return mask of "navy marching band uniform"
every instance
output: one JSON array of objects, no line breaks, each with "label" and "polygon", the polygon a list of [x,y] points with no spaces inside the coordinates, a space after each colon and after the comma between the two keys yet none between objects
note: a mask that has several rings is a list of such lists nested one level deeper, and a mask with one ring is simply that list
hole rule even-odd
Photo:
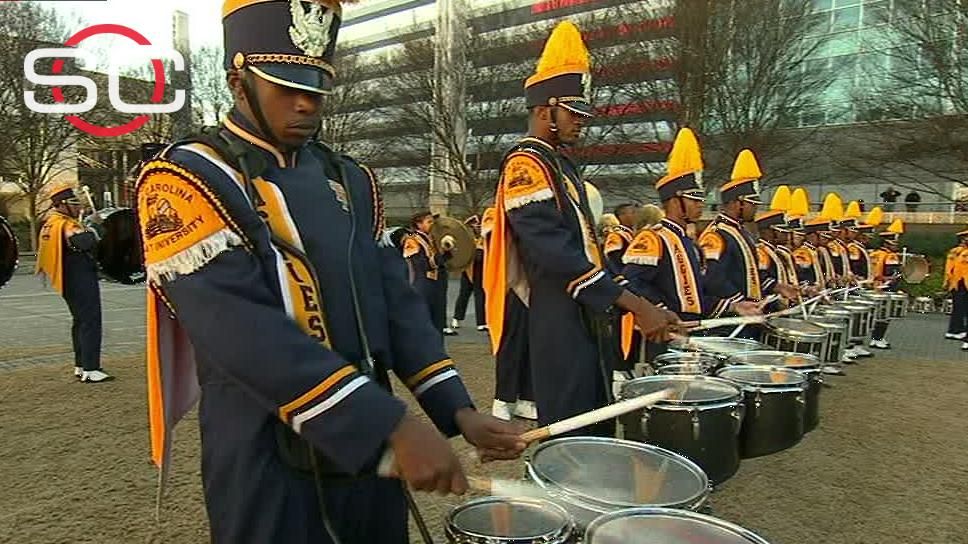
[{"label": "navy marching band uniform", "polygon": [[[136,188],[149,283],[149,400],[153,461],[165,468],[171,427],[189,407],[199,388],[203,486],[213,542],[327,543],[326,516],[344,542],[407,542],[407,507],[400,481],[369,476],[406,407],[389,392],[388,371],[404,382],[443,434],[456,435],[455,411],[473,405],[419,295],[408,285],[406,267],[397,250],[378,244],[385,226],[377,181],[368,169],[313,142],[286,154],[261,138],[238,111],[232,111],[214,136],[176,144],[144,166]],[[331,60],[340,16],[338,8],[280,1],[229,0],[223,9],[227,64],[276,83],[319,93],[331,87]]]},{"label": "navy marching band uniform", "polygon": [[[461,274],[459,295],[456,301],[452,325],[455,327],[466,318],[466,311],[472,294],[474,299],[476,323],[479,331],[486,327],[485,304],[485,297],[483,287],[484,236],[475,231],[476,236],[475,240],[476,244],[474,257],[472,263]],[[464,222],[472,230],[476,231],[480,228],[477,217],[473,216]]]},{"label": "navy marching band uniform", "polygon": [[620,224],[613,227],[606,233],[604,245],[604,253],[610,269],[614,274],[619,275],[624,268],[623,257],[635,236],[635,232],[630,228]]},{"label": "navy marching band uniform", "polygon": [[424,298],[434,324],[439,331],[443,331],[446,326],[446,294],[448,275],[445,266],[450,254],[438,252],[432,237],[416,228],[403,240],[403,255],[409,266],[411,283],[416,291]]},{"label": "navy marching band uniform", "polygon": [[75,365],[74,374],[83,382],[100,382],[112,379],[101,368],[102,316],[97,262],[94,255],[98,242],[97,233],[84,227],[74,218],[59,210],[64,206],[80,207],[80,202],[70,186],[62,186],[52,190],[51,201],[55,207],[62,207],[52,213],[40,230],[36,273],[44,276],[48,284],[61,294],[67,304],[72,317],[71,336]]},{"label": "navy marching band uniform", "polygon": [[[485,267],[489,325],[494,349],[501,343],[507,293],[514,292],[528,305],[529,348],[539,425],[546,425],[607,404],[611,379],[602,359],[603,351],[616,348],[614,336],[602,334],[599,325],[623,291],[608,272],[595,232],[595,223],[589,208],[586,190],[574,164],[557,147],[539,138],[525,137],[510,150],[503,161],[495,203],[497,210]],[[580,115],[590,115],[591,109],[584,82],[590,75],[589,57],[576,26],[566,21],[554,29],[538,64],[540,71],[526,81],[526,100],[528,107],[545,106],[568,109]],[[578,431],[582,434],[614,436],[613,421]],[[560,59],[564,66],[549,66],[545,59]]]},{"label": "navy marching band uniform", "polygon": [[[901,279],[902,261],[901,257],[896,251],[896,247],[899,236],[904,232],[903,223],[900,219],[896,219],[881,236],[884,242],[881,248],[871,252],[872,270],[872,276],[876,278],[883,278],[886,283],[884,290],[888,292],[897,292]],[[871,336],[870,346],[880,349],[890,349],[890,345],[885,338],[889,323],[885,320],[880,320],[875,322]]]}]

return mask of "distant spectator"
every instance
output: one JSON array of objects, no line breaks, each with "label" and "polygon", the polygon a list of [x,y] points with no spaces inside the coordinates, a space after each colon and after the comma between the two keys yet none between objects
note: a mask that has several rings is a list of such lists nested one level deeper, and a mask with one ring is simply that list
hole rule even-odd
[{"label": "distant spectator", "polygon": [[916,192],[912,190],[905,198],[906,208],[908,212],[916,212],[917,210],[918,204],[921,200],[921,196]]},{"label": "distant spectator", "polygon": [[865,206],[865,202],[863,199],[859,199],[858,202],[859,208],[861,212],[866,212]]},{"label": "distant spectator", "polygon": [[884,210],[888,212],[893,211],[894,207],[893,205],[902,194],[893,188],[894,187],[889,186],[886,190],[879,195],[884,203]]}]

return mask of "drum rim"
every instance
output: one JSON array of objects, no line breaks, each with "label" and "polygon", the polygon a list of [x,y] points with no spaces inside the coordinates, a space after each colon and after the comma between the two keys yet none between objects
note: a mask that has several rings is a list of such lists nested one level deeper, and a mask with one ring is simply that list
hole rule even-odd
[{"label": "drum rim", "polygon": [[595,532],[608,523],[618,519],[643,515],[652,515],[686,519],[703,522],[733,532],[738,536],[744,538],[751,544],[770,544],[766,539],[746,528],[719,518],[708,515],[686,510],[656,507],[637,507],[609,513],[599,516],[588,525],[585,534],[585,543],[590,544],[595,544],[593,540]]},{"label": "drum rim", "polygon": [[664,399],[657,402],[654,406],[662,407],[663,406],[709,406],[732,402],[741,398],[743,393],[742,388],[730,380],[704,374],[694,375],[671,374],[665,375],[655,375],[637,378],[623,382],[620,392],[619,397],[623,399],[636,397],[625,397],[624,393],[626,387],[639,383],[662,380],[669,380],[681,382],[692,381],[702,381],[735,388],[736,394],[731,396],[717,399],[687,401],[683,400],[675,401],[671,399]]},{"label": "drum rim", "polygon": [[[814,339],[821,342],[826,337],[827,333],[826,331],[811,332],[799,331],[782,326],[778,326],[774,324],[776,320],[768,320],[765,324],[770,332],[776,331],[792,336],[802,338],[806,340]],[[777,320],[781,319],[785,322],[801,322],[815,327],[809,320],[805,320],[792,318],[777,318]]]},{"label": "drum rim", "polygon": [[[697,336],[689,339],[689,341],[694,347],[699,345],[692,342],[695,340],[702,342],[711,340],[716,341],[728,340],[727,344],[746,345],[753,349],[745,349],[740,351],[751,351],[757,349],[764,349],[768,347],[764,344],[755,340],[740,338],[734,338],[718,336]],[[697,349],[692,349],[679,345],[675,349],[683,349],[688,352],[706,353],[714,356],[722,356],[727,355],[732,352],[716,352],[704,351]]]},{"label": "drum rim", "polygon": [[[663,365],[655,369],[655,375],[658,376],[698,376],[705,375],[704,372],[709,370],[711,366],[700,363],[674,363],[672,364]],[[673,372],[663,373],[669,369],[680,368],[682,367],[695,367],[703,371],[695,374],[689,373],[677,373]]]},{"label": "drum rim", "polygon": [[[719,364],[719,359],[717,359],[715,355],[707,352],[697,351],[690,351],[674,352],[670,351],[657,356],[653,360],[651,364],[654,366],[658,362],[674,358],[680,356],[698,356],[701,358],[705,358],[709,359],[708,364],[715,366]],[[672,364],[707,364],[705,363],[669,363]],[[670,365],[661,365],[665,367]]]},{"label": "drum rim", "polygon": [[[773,391],[790,390],[804,388],[808,382],[808,378],[804,373],[793,368],[763,365],[729,365],[721,369],[716,372],[716,377],[721,377],[722,373],[732,370],[747,369],[752,369],[763,370],[773,372],[779,371],[792,373],[799,377],[801,381],[796,383],[770,384],[766,383],[740,382],[743,388],[758,389],[763,389]],[[724,377],[723,379],[732,380]]]},{"label": "drum rim", "polygon": [[803,369],[806,370],[818,369],[822,367],[822,362],[820,358],[815,355],[803,353],[775,350],[768,350],[766,351],[757,351],[743,352],[732,355],[727,361],[730,366],[776,366],[774,365],[752,365],[741,363],[735,363],[733,360],[734,357],[750,354],[763,354],[776,355],[782,357],[793,355],[810,359],[816,361],[806,365],[796,366],[784,365],[780,368],[787,368],[797,370]]},{"label": "drum rim", "polygon": [[702,485],[696,493],[681,501],[650,505],[652,507],[687,508],[701,505],[708,497],[710,486],[708,475],[694,462],[685,456],[670,450],[653,445],[624,439],[589,436],[579,436],[553,439],[543,442],[527,455],[525,462],[527,472],[532,481],[536,482],[540,487],[560,493],[565,501],[588,510],[608,512],[620,508],[624,510],[629,508],[644,507],[643,504],[605,501],[576,492],[544,478],[534,463],[540,453],[557,444],[583,442],[617,444],[640,450],[645,450],[665,456],[674,462],[678,462],[696,476]]},{"label": "drum rim", "polygon": [[[482,544],[493,542],[497,539],[513,539],[513,543],[522,538],[535,539],[553,539],[558,540],[569,537],[575,532],[575,521],[572,515],[563,507],[549,500],[533,497],[487,496],[469,500],[451,509],[446,518],[446,526],[448,530],[459,531],[462,537],[481,539]],[[528,503],[540,506],[543,509],[550,510],[561,516],[564,526],[550,532],[536,535],[501,537],[483,534],[456,526],[453,520],[457,515],[469,508],[489,503]]]}]

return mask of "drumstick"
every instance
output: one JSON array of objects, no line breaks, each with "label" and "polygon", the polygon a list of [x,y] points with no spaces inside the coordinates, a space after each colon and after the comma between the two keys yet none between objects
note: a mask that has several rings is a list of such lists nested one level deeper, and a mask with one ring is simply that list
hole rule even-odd
[{"label": "drumstick", "polygon": [[[505,480],[487,477],[470,475],[466,477],[470,489],[483,493],[499,495],[513,495],[542,496],[546,494],[537,486],[521,481]],[[396,479],[400,477],[395,465],[395,456],[392,451],[387,449],[381,458],[376,471],[379,477]]]},{"label": "drumstick", "polygon": [[760,315],[756,316],[745,316],[722,318],[685,322],[681,325],[691,331],[705,330],[719,327],[728,326],[754,324],[762,323],[767,317]]},{"label": "drumstick", "polygon": [[674,389],[670,388],[654,393],[617,402],[610,405],[568,418],[558,422],[526,432],[520,436],[524,442],[529,443],[572,431],[620,416],[624,414],[651,406],[662,400],[669,398],[674,394]]}]

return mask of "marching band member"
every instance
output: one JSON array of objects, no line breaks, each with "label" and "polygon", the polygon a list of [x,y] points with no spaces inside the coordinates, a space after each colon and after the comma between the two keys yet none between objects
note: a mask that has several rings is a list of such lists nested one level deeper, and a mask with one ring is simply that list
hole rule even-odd
[{"label": "marching band member", "polygon": [[484,237],[481,233],[481,221],[476,215],[465,220],[465,225],[475,233],[475,254],[472,262],[461,274],[459,295],[455,303],[455,308],[451,326],[452,330],[460,328],[460,324],[466,318],[466,311],[472,294],[474,298],[476,323],[478,332],[487,330],[486,323],[483,280]]},{"label": "marching band member", "polygon": [[857,223],[862,216],[858,201],[851,201],[848,205],[841,223],[841,241],[846,244],[849,270],[855,282],[864,282],[868,280],[871,268],[869,256],[864,241],[866,237],[865,231],[874,229],[871,225]]},{"label": "marching band member", "polygon": [[448,276],[446,264],[451,252],[439,251],[435,242],[430,235],[435,219],[434,215],[428,211],[415,213],[411,219],[410,232],[403,240],[403,255],[409,267],[411,284],[424,299],[429,309],[433,323],[442,334],[452,336],[458,333],[446,325]]},{"label": "marching band member", "polygon": [[622,260],[624,254],[635,235],[635,228],[638,222],[641,208],[637,204],[631,203],[626,203],[615,207],[614,216],[619,223],[605,233],[604,252],[610,268],[614,274],[619,275],[624,267]]},{"label": "marching band member", "polygon": [[[699,144],[693,132],[688,128],[681,128],[668,159],[667,172],[655,185],[666,215],[656,226],[643,229],[635,238],[623,258],[625,265],[623,275],[631,291],[643,296],[652,302],[675,313],[684,321],[698,320],[704,317],[718,317],[727,312],[734,312],[743,315],[759,315],[761,311],[755,302],[745,301],[742,294],[738,293],[729,298],[719,298],[703,289],[704,280],[701,269],[701,256],[693,240],[686,235],[686,227],[700,218],[706,196],[701,181],[703,166]],[[623,324],[623,350],[630,351],[632,323],[626,318]],[[660,344],[647,353],[650,361],[664,349]]]},{"label": "marching band member", "polygon": [[821,233],[824,245],[830,257],[832,275],[840,286],[845,286],[849,283],[851,274],[847,249],[840,239],[844,228],[840,224],[843,219],[843,210],[842,201],[837,193],[829,193],[825,200],[822,213],[830,222],[827,231]]},{"label": "marching band member", "polygon": [[957,233],[960,244],[949,251],[946,262],[944,283],[942,287],[951,292],[953,306],[946,338],[964,341],[960,349],[968,351],[968,341],[965,340],[968,335],[968,229]]},{"label": "marching band member", "polygon": [[[495,393],[492,408],[492,414],[499,419],[508,420],[515,416],[533,420],[537,420],[537,410],[535,406],[528,346],[528,322],[527,307],[516,292],[508,290],[503,323],[504,331],[496,353],[495,378]],[[481,234],[484,240],[485,255],[494,226],[496,209],[491,207],[485,210],[481,225]]]},{"label": "marching band member", "polygon": [[[444,437],[461,434],[487,457],[516,457],[523,449],[516,427],[476,411],[422,299],[409,285],[401,253],[383,244],[384,218],[378,183],[369,169],[317,142],[323,94],[333,87],[332,59],[342,12],[337,2],[293,2],[282,0],[227,0],[223,7],[227,79],[235,105],[216,132],[175,143],[143,167],[136,189],[148,281],[148,373],[152,458],[164,475],[170,458],[171,427],[192,407],[200,392],[201,470],[212,543],[261,543],[406,542],[408,517],[404,486],[461,494],[468,488],[459,461]],[[397,375],[425,410],[436,429],[412,414],[390,391],[388,371]],[[376,464],[386,450],[392,451],[400,480],[376,477]]]},{"label": "marching band member", "polygon": [[78,220],[83,207],[70,185],[63,184],[54,188],[50,197],[54,210],[40,229],[36,273],[40,276],[64,298],[72,317],[71,337],[74,356],[74,374],[81,382],[94,383],[109,381],[114,378],[104,372],[101,366],[102,318],[97,263],[93,254],[98,242],[97,234],[83,226]]},{"label": "marching band member", "polygon": [[758,239],[757,246],[759,269],[764,291],[772,291],[780,284],[791,287],[792,291],[780,288],[787,291],[788,298],[795,298],[795,294],[797,282],[792,261],[792,254],[785,255],[781,253],[779,245],[780,234],[786,223],[785,212],[789,208],[791,195],[788,185],[778,187],[771,202],[771,210],[759,215],[756,219]]},{"label": "marching band member", "polygon": [[[883,243],[881,248],[871,252],[873,275],[878,283],[886,283],[884,290],[891,292],[896,292],[899,285],[902,261],[900,256],[897,252],[898,241],[899,237],[904,231],[903,222],[897,218],[886,230],[880,234]],[[869,346],[879,349],[890,350],[890,345],[885,339],[889,321],[883,320],[875,322]]]},{"label": "marching band member", "polygon": [[[801,233],[802,237],[799,246],[794,250],[793,254],[797,267],[797,276],[800,283],[805,284],[807,292],[812,295],[826,288],[827,284],[826,272],[827,268],[823,265],[817,246],[819,242],[819,232],[827,227],[828,221],[822,218],[817,218],[802,223]],[[794,207],[798,210],[794,201]]]},{"label": "marching band member", "polygon": [[[612,279],[597,239],[585,187],[573,162],[563,152],[563,147],[575,144],[593,111],[590,102],[590,57],[577,27],[568,21],[559,24],[548,39],[534,75],[525,82],[526,104],[530,112],[528,136],[519,141],[504,158],[495,201],[497,209],[495,226],[487,251],[485,267],[488,323],[494,351],[501,345],[508,290],[515,292],[528,307],[529,348],[539,425],[545,425],[601,406],[609,401],[611,377],[603,354],[618,346],[610,333],[614,306],[633,313],[645,336],[664,338],[668,328],[676,323],[673,317],[621,287]],[[578,432],[613,437],[614,422],[609,422]]]}]

